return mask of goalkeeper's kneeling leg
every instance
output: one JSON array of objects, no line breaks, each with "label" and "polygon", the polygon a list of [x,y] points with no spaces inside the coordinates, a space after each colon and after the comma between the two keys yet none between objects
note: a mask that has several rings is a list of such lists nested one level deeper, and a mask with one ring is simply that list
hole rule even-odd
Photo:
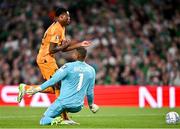
[{"label": "goalkeeper's kneeling leg", "polygon": [[40,121],[40,125],[50,125],[53,119],[53,118],[45,116],[43,117],[42,117]]}]

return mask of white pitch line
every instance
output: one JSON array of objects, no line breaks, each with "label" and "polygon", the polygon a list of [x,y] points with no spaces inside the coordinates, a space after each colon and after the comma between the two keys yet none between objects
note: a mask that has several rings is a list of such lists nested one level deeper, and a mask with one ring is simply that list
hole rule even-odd
[{"label": "white pitch line", "polygon": [[[69,128],[72,129],[180,129],[178,128],[160,128],[156,127],[158,128]],[[41,128],[0,128],[1,129],[41,129]],[[44,128],[42,127],[42,129],[50,129],[50,128]],[[61,129],[59,128],[52,128],[53,129]],[[65,129],[64,127],[63,129]],[[49,125],[49,127],[50,127],[50,126]]]},{"label": "white pitch line", "polygon": [[[80,115],[76,114],[78,115],[73,115],[73,117],[119,117],[134,116],[163,116],[160,114],[131,114],[117,115],[112,115],[114,114],[108,115],[96,115],[98,114],[94,115]],[[30,115],[24,116],[25,115],[21,116],[0,116],[0,119],[13,118],[36,118],[41,116],[35,115]]]}]

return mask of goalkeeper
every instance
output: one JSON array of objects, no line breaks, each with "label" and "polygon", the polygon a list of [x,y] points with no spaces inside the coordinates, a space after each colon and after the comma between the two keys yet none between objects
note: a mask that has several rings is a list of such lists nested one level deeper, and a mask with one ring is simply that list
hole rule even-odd
[{"label": "goalkeeper", "polygon": [[52,86],[56,83],[60,81],[61,81],[61,93],[60,95],[54,102],[46,111],[40,121],[40,125],[47,125],[52,124],[50,125],[59,124],[64,124],[61,122],[64,122],[62,118],[58,116],[64,111],[65,111],[73,113],[79,112],[82,108],[84,103],[84,97],[87,96],[88,102],[89,107],[92,112],[95,113],[98,111],[99,107],[95,104],[94,103],[94,94],[95,74],[95,70],[89,65],[84,62],[86,55],[87,52],[85,48],[77,48],[73,54],[73,55],[76,60],[75,62],[67,63],[65,64],[58,70],[56,72],[49,80],[45,82],[41,85],[37,87],[33,87],[27,90],[26,89],[26,94],[32,95],[45,89],[50,86]]}]

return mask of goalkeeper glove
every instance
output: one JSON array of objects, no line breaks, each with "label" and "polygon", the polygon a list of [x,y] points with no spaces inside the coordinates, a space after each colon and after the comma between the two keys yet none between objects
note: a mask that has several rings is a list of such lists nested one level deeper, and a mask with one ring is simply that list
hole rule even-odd
[{"label": "goalkeeper glove", "polygon": [[41,87],[32,87],[26,90],[26,94],[31,95],[33,95],[42,90]]},{"label": "goalkeeper glove", "polygon": [[89,106],[91,111],[94,113],[95,113],[99,110],[99,106],[95,104],[93,104]]}]

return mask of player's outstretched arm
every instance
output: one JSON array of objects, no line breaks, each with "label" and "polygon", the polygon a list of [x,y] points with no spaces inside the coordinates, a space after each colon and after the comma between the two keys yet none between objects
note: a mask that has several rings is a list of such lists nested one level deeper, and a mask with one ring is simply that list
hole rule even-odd
[{"label": "player's outstretched arm", "polygon": [[87,95],[88,104],[90,109],[93,113],[95,113],[99,110],[99,106],[95,104],[94,103],[94,97],[93,93],[89,95]]},{"label": "player's outstretched arm", "polygon": [[48,87],[52,86],[61,80],[67,75],[67,71],[66,67],[61,67],[60,69],[56,71],[56,73],[51,77],[53,78],[51,78],[43,83],[43,84],[37,87],[34,87],[27,89],[26,94],[32,95],[45,89]]},{"label": "player's outstretched arm", "polygon": [[92,42],[88,41],[81,41],[83,42],[74,43],[70,43],[68,47],[62,50],[64,52],[69,51],[82,47],[87,47],[91,46]]},{"label": "player's outstretched arm", "polygon": [[63,41],[62,41],[61,45],[59,45],[56,43],[51,42],[50,45],[49,50],[50,54],[52,54],[56,53],[60,51],[62,51],[67,48],[70,44],[70,41],[69,40],[65,40]]},{"label": "player's outstretched arm", "polygon": [[95,104],[94,103],[94,92],[95,78],[96,74],[95,76],[95,70],[93,69],[92,75],[93,73],[93,78],[87,90],[87,98],[89,107],[92,112],[95,113],[99,110],[99,106]]},{"label": "player's outstretched arm", "polygon": [[61,44],[62,45],[58,45],[55,43],[50,43],[50,47],[49,50],[50,54],[53,54],[58,52],[61,51],[65,52],[73,50],[80,47],[89,47],[92,43],[89,41],[77,42],[79,43],[72,42],[69,40],[63,40]]}]

